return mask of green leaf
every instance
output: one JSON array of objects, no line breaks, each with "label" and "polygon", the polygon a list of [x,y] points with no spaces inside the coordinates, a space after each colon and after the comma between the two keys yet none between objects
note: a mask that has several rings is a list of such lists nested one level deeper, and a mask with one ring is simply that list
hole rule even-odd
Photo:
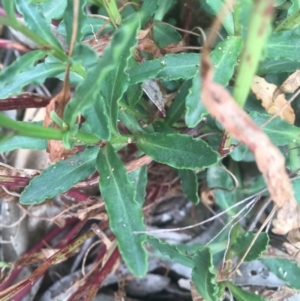
[{"label": "green leaf", "polygon": [[16,17],[15,10],[15,0],[4,0],[2,1],[3,5],[3,6],[7,14],[12,21],[17,25],[18,23],[18,21]]},{"label": "green leaf", "polygon": [[134,108],[136,104],[140,101],[141,97],[142,97],[143,91],[141,84],[135,84],[137,85],[133,85],[129,86],[124,96],[124,97],[127,101],[128,105],[129,105],[133,108]]},{"label": "green leaf", "polygon": [[297,69],[300,68],[300,62],[294,62],[290,60],[286,59],[276,60],[270,59],[266,59],[260,63],[259,68],[257,72],[258,75],[262,75],[272,73],[292,72],[293,72]]},{"label": "green leaf", "polygon": [[36,138],[27,137],[21,136],[13,136],[13,137],[3,142],[0,141],[0,152],[7,152],[12,151],[18,149],[26,149],[43,150],[47,148],[48,144],[47,145],[47,140]]},{"label": "green leaf", "polygon": [[144,203],[145,199],[146,192],[147,178],[147,166],[142,166],[141,168],[137,169],[136,170],[129,173],[128,174],[128,178],[134,187],[134,189],[136,192],[136,199],[137,201],[140,205],[142,207]]},{"label": "green leaf", "polygon": [[73,126],[75,123],[78,115],[93,105],[101,93],[107,106],[107,112],[109,119],[107,120],[110,124],[108,126],[109,131],[108,136],[110,136],[111,126],[115,131],[117,126],[118,102],[122,96],[127,87],[127,75],[125,72],[128,60],[131,55],[131,49],[137,44],[136,35],[140,25],[139,22],[139,15],[133,15],[128,21],[124,21],[122,26],[116,31],[112,39],[111,45],[107,47],[102,57],[95,67],[89,70],[84,81],[76,88],[76,95],[66,106],[64,114],[64,120],[69,126]]},{"label": "green leaf", "polygon": [[227,281],[226,284],[233,295],[235,297],[236,301],[267,301],[267,300],[259,296],[250,293],[245,291],[234,285],[231,282]]},{"label": "green leaf", "polygon": [[285,282],[291,287],[299,290],[300,288],[300,284],[299,280],[300,274],[300,268],[295,261],[290,260],[286,259],[266,258],[262,258],[261,261],[267,266],[269,270],[273,273],[279,278]]},{"label": "green leaf", "polygon": [[180,169],[189,169],[193,170],[210,166],[214,164],[218,161],[219,157],[218,153],[211,149],[211,148],[207,143],[202,140],[195,140],[190,136],[178,134],[167,134],[156,133],[152,134],[141,134],[137,136],[137,144],[138,148],[158,162]]},{"label": "green leaf", "polygon": [[[280,146],[285,145],[292,142],[300,142],[300,128],[295,126],[280,118],[277,117],[261,129],[268,135],[275,145]],[[273,115],[266,114],[262,114],[255,112],[251,112],[250,116],[257,125],[261,125]]]},{"label": "green leaf", "polygon": [[[237,63],[237,60],[241,50],[242,42],[241,37],[229,37],[217,45],[217,46],[212,52],[210,56],[214,67],[214,81],[226,87],[234,72],[234,68]],[[200,98],[201,92],[201,84],[200,79],[199,72],[198,70],[192,81],[192,85],[186,98],[186,106],[187,110],[185,118],[185,121],[188,127],[195,127],[200,121],[207,112],[206,108],[202,102]]]},{"label": "green leaf", "polygon": [[245,38],[248,30],[249,22],[251,14],[251,10],[253,6],[253,1],[251,0],[238,0],[235,5],[234,8],[234,13],[233,17],[235,22],[235,35],[242,35],[243,38]]},{"label": "green leaf", "polygon": [[[227,32],[229,36],[233,36],[234,34],[234,24],[233,15],[230,11],[230,13],[227,13],[225,18],[223,22],[223,25]],[[206,4],[211,8],[214,14],[214,15],[218,16],[224,4],[224,1],[222,0],[205,0]]]},{"label": "green leaf", "polygon": [[153,26],[153,32],[155,44],[160,48],[162,48],[167,47],[167,46],[172,44],[176,45],[180,42],[182,38],[180,34],[172,27],[170,25],[164,24],[157,24]]},{"label": "green leaf", "polygon": [[293,191],[294,191],[294,195],[299,205],[300,205],[300,178],[298,179],[296,179],[292,181]]},{"label": "green leaf", "polygon": [[178,169],[177,171],[180,178],[183,191],[186,195],[190,201],[191,201],[195,204],[199,204],[198,187],[198,181],[197,176],[194,171],[189,170],[185,169]]},{"label": "green leaf", "polygon": [[29,4],[27,0],[16,0],[16,5],[18,10],[23,16],[25,21],[28,28],[33,31],[50,44],[55,48],[62,51],[61,45],[53,34],[50,29],[50,27],[43,15],[38,5],[33,4]]},{"label": "green leaf", "polygon": [[288,15],[291,15],[300,9],[300,1],[298,0],[292,0],[289,2],[292,2],[292,4],[288,10]]},{"label": "green leaf", "polygon": [[217,295],[219,290],[218,286],[216,282],[216,272],[213,266],[212,254],[209,249],[206,247],[196,252],[196,255],[194,256],[195,262],[195,266],[192,271],[192,281],[200,295],[207,301],[218,301],[218,297]]},{"label": "green leaf", "polygon": [[131,133],[136,134],[142,132],[144,132],[144,130],[141,126],[137,120],[135,116],[124,110],[123,110],[119,112],[119,119],[126,127]]},{"label": "green leaf", "polygon": [[0,91],[0,99],[4,99],[13,94],[17,94],[21,92],[23,87],[29,84],[34,84],[38,85],[43,83],[47,78],[56,76],[65,70],[65,65],[61,63],[41,63],[23,72],[12,81],[10,82],[4,87]]},{"label": "green leaf", "polygon": [[[235,204],[236,200],[234,191],[227,191],[233,189],[233,184],[234,186],[233,180],[230,176],[228,172],[226,172],[226,168],[222,165],[218,166],[216,165],[211,167],[207,171],[207,182],[208,188],[217,188],[213,190],[215,196],[217,205],[223,210],[225,210],[229,207]],[[236,209],[231,209],[228,213],[230,216],[236,214]]]},{"label": "green leaf", "polygon": [[183,83],[179,89],[177,94],[169,109],[167,111],[165,121],[170,126],[180,119],[184,112],[185,106],[185,100],[189,92],[189,90],[191,86],[191,80],[188,80]]},{"label": "green leaf", "polygon": [[[67,6],[63,16],[63,18],[66,28],[66,36],[68,45],[70,45],[71,41],[72,33],[74,29],[73,27],[74,25],[74,0],[67,0]],[[87,0],[79,0],[78,20],[77,21],[75,25],[76,27],[77,25],[77,31],[76,42],[78,43],[82,40],[83,36],[82,30],[82,26],[86,21],[87,17],[84,11],[84,9],[86,5]]]},{"label": "green leaf", "polygon": [[[269,242],[269,238],[267,233],[260,233],[251,249],[247,255],[245,259],[245,261],[252,261],[260,257],[265,250],[267,249]],[[239,258],[242,258],[247,249],[255,235],[254,233],[250,232],[246,232],[246,233],[239,237],[238,237],[236,241],[232,244],[231,249]]]},{"label": "green leaf", "polygon": [[297,27],[293,29],[280,32],[275,32],[272,34],[270,36],[266,46],[266,52],[265,56],[270,59],[277,60],[286,59],[295,62],[300,62],[300,28]]},{"label": "green leaf", "polygon": [[[37,61],[43,58],[46,54],[46,52],[41,50],[34,50],[21,56],[10,65],[2,70],[0,74],[0,89],[2,89],[7,85],[15,81],[16,81],[22,72],[27,71],[33,67],[36,61]],[[6,97],[1,97],[4,98]]]},{"label": "green leaf", "polygon": [[161,0],[144,0],[140,12],[142,13],[141,22],[141,26],[143,27],[147,21],[151,18],[151,16],[155,13],[159,6],[158,6]]},{"label": "green leaf", "polygon": [[61,1],[54,0],[50,0],[48,1],[40,4],[40,8],[42,12],[48,23],[53,19],[59,20],[60,19],[63,17],[67,4],[67,0],[59,0]]},{"label": "green leaf", "polygon": [[94,104],[93,107],[87,109],[83,114],[85,118],[86,122],[84,122],[90,126],[91,132],[98,136],[100,139],[104,140],[108,140],[110,137],[109,133],[110,133],[108,126],[108,117],[107,115],[105,102],[103,97],[99,94],[98,99]]},{"label": "green leaf", "polygon": [[29,205],[42,203],[46,199],[51,198],[70,189],[76,184],[90,175],[95,172],[95,163],[97,154],[99,151],[99,147],[92,147],[86,149],[82,152],[76,154],[63,161],[60,161],[52,165],[45,170],[38,176],[34,177],[22,193],[20,199],[20,203],[24,205]]},{"label": "green leaf", "polygon": [[154,78],[161,79],[166,81],[182,79],[188,79],[193,77],[199,68],[200,60],[199,54],[195,53],[183,53],[179,54],[169,54],[164,56],[160,58],[145,62],[137,66],[132,68],[128,71],[130,76],[130,84],[134,84],[136,83],[143,82],[148,79]]},{"label": "green leaf", "polygon": [[128,178],[126,170],[123,164],[110,143],[107,143],[98,154],[96,165],[100,175],[100,188],[101,194],[105,202],[106,209],[109,217],[111,230],[115,234],[120,252],[124,261],[129,269],[135,276],[140,277],[144,276],[147,271],[147,260],[148,256],[147,252],[143,246],[145,239],[145,235],[135,235],[133,231],[145,231],[141,206],[136,200],[136,194],[132,185]]},{"label": "green leaf", "polygon": [[155,248],[163,255],[169,256],[172,261],[176,262],[188,267],[193,268],[195,265],[193,258],[193,257],[189,256],[184,252],[179,250],[176,245],[174,245],[164,242],[156,237],[150,236],[147,235],[147,242],[152,246]]}]

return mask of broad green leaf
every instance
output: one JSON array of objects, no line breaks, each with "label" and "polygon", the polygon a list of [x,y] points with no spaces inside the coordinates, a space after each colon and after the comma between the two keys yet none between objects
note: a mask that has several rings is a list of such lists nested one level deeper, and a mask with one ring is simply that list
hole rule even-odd
[{"label": "broad green leaf", "polygon": [[194,171],[185,169],[178,169],[177,171],[181,180],[181,184],[183,191],[186,195],[190,201],[191,201],[195,204],[199,204],[198,187],[198,181],[197,176]]},{"label": "broad green leaf", "polygon": [[182,117],[184,112],[185,106],[185,100],[189,92],[192,83],[191,80],[187,80],[181,85],[175,98],[171,105],[167,111],[165,121],[167,124],[171,126]]},{"label": "broad green leaf", "polygon": [[218,286],[216,282],[216,272],[213,265],[212,255],[210,249],[206,247],[198,251],[197,251],[194,257],[194,262],[195,266],[192,271],[192,281],[200,295],[207,301],[218,301],[218,294],[217,296],[219,290]]},{"label": "broad green leaf", "polygon": [[12,81],[0,90],[0,99],[3,99],[13,94],[17,94],[21,92],[23,87],[29,84],[34,84],[38,85],[43,83],[48,78],[53,77],[59,74],[65,70],[65,65],[61,63],[41,63],[23,72]]},{"label": "broad green leaf", "polygon": [[300,284],[299,280],[300,276],[300,268],[295,261],[290,260],[286,259],[266,258],[262,258],[261,261],[267,266],[269,270],[273,273],[279,278],[285,282],[291,287],[299,290],[300,288]]},{"label": "broad green leaf", "polygon": [[81,44],[76,44],[74,50],[72,57],[72,62],[74,63],[72,64],[77,63],[83,64],[86,70],[94,66],[98,61],[98,55],[89,45],[80,43]]},{"label": "broad green leaf", "polygon": [[[111,23],[107,23],[106,19],[101,19],[93,17],[88,16],[82,20],[83,22],[80,27],[80,31],[84,38],[85,37],[89,36],[91,37],[95,35],[97,31],[101,28],[104,30],[100,33],[105,34],[109,32],[113,32],[114,28],[113,28]],[[57,32],[62,35],[66,36],[66,25],[63,20],[59,25],[57,29]]]},{"label": "broad green leaf", "polygon": [[195,265],[194,261],[192,256],[188,256],[185,252],[181,251],[174,245],[164,242],[161,240],[157,238],[151,236],[147,236],[147,241],[151,246],[155,248],[163,255],[169,256],[172,261],[176,262],[188,267],[193,268]]},{"label": "broad green leaf", "polygon": [[0,74],[0,89],[3,89],[8,83],[8,85],[15,81],[16,81],[22,72],[30,70],[34,66],[35,62],[41,59],[47,54],[45,51],[39,50],[34,50],[21,56],[10,65],[2,70]]},{"label": "broad green leaf", "polygon": [[53,34],[50,29],[50,27],[43,15],[38,5],[33,4],[29,4],[27,0],[16,0],[16,5],[18,10],[23,16],[25,21],[28,28],[36,33],[55,48],[62,51],[61,45]]},{"label": "broad green leaf", "polygon": [[[231,206],[235,204],[236,200],[234,191],[229,191],[234,189],[234,183],[228,172],[226,172],[226,168],[222,165],[217,165],[210,167],[207,171],[207,184],[208,188],[217,188],[212,190],[215,196],[217,205],[223,210],[224,210]],[[236,213],[236,209],[231,209],[228,213],[229,215],[233,215]]]},{"label": "broad green leaf", "polygon": [[124,261],[129,269],[135,276],[140,277],[144,276],[147,271],[147,260],[148,256],[147,252],[143,246],[145,239],[145,235],[137,235],[132,232],[137,231],[145,231],[141,206],[136,200],[136,194],[132,183],[129,181],[125,167],[118,156],[111,144],[107,143],[98,154],[96,165],[100,175],[100,188],[101,194],[105,202],[106,209],[109,217],[111,231],[115,234],[120,252]]},{"label": "broad green leaf", "polygon": [[110,136],[109,137],[108,118],[106,111],[106,108],[103,97],[99,94],[98,99],[91,108],[89,108],[82,114],[85,118],[86,122],[89,126],[92,132],[93,133],[103,140],[108,140]]},{"label": "broad green leaf", "polygon": [[264,61],[260,62],[259,68],[257,72],[258,75],[262,75],[272,73],[290,72],[294,72],[296,69],[300,68],[300,62],[294,62],[290,60],[286,59],[275,60],[271,59],[265,59]]},{"label": "broad green leaf", "polygon": [[226,284],[233,295],[235,297],[236,301],[267,301],[267,300],[261,297],[243,290],[240,288],[234,285],[231,282],[227,281]]},{"label": "broad green leaf", "polygon": [[[234,34],[234,24],[233,15],[231,12],[227,14],[223,22],[223,25],[227,32],[229,36],[233,36]],[[205,0],[206,4],[211,8],[215,16],[218,16],[224,4],[224,1],[222,0]]]},{"label": "broad green leaf", "polygon": [[265,56],[270,59],[277,60],[285,59],[290,60],[294,62],[300,62],[300,28],[297,27],[293,29],[280,32],[275,32],[271,34],[267,43],[266,48],[266,52]]},{"label": "broad green leaf", "polygon": [[180,42],[182,38],[180,34],[172,27],[170,25],[164,24],[155,24],[153,28],[154,41],[159,48],[163,48],[168,46],[172,44],[176,45]]},{"label": "broad green leaf", "polygon": [[29,205],[42,203],[46,199],[51,198],[59,194],[67,191],[80,181],[84,179],[95,172],[95,165],[97,154],[99,151],[99,147],[92,147],[86,149],[82,152],[76,154],[63,161],[60,161],[50,166],[39,175],[33,178],[21,194],[20,201],[22,205]]},{"label": "broad green leaf", "polygon": [[180,54],[170,54],[166,55],[161,58],[156,59],[149,61],[143,63],[138,66],[131,68],[128,72],[130,76],[130,84],[133,84],[145,81],[145,80],[153,78],[161,79],[166,81],[182,79],[188,79],[193,77],[199,68],[200,58],[199,54],[195,53],[182,53]]},{"label": "broad green leaf", "polygon": [[156,11],[158,9],[158,5],[159,5],[161,0],[144,0],[140,12],[142,13],[141,22],[141,24],[142,28],[145,24],[151,17]]},{"label": "broad green leaf", "polygon": [[118,107],[118,101],[122,96],[127,87],[127,75],[125,71],[128,59],[131,55],[131,49],[137,44],[136,36],[139,26],[139,15],[137,14],[131,17],[128,21],[124,21],[119,29],[114,34],[111,44],[106,49],[103,56],[95,66],[89,70],[84,81],[76,88],[76,96],[67,105],[65,109],[64,116],[64,121],[72,127],[75,123],[78,115],[93,105],[93,103],[99,98],[99,93],[102,95],[107,106],[107,112],[109,119],[107,120],[110,124],[108,126],[109,131],[108,136],[110,136],[111,125],[116,130]]},{"label": "broad green leaf", "polygon": [[[300,142],[300,128],[295,126],[280,118],[277,117],[261,129],[268,135],[275,145],[280,146],[285,145],[292,142]],[[272,116],[268,114],[260,114],[256,112],[251,112],[250,116],[257,125],[261,125]]]},{"label": "broad green leaf", "polygon": [[[214,66],[214,81],[226,87],[234,72],[234,68],[237,63],[237,60],[241,50],[242,42],[241,37],[229,37],[217,45],[210,55],[212,63]],[[195,127],[200,121],[207,112],[206,108],[203,104],[200,97],[201,93],[201,84],[200,79],[199,72],[198,70],[192,81],[192,85],[186,98],[186,106],[187,110],[185,118],[185,121],[188,127]]]},{"label": "broad green leaf", "polygon": [[54,19],[58,20],[62,18],[67,5],[67,0],[58,0],[60,1],[54,0],[50,0],[43,3],[41,3],[40,6],[42,12],[48,23],[50,23],[51,20]]},{"label": "broad green leaf", "polygon": [[145,199],[146,192],[147,178],[147,166],[142,166],[142,167],[136,170],[129,173],[128,174],[129,181],[132,183],[136,192],[136,199],[137,201],[140,205],[142,207],[144,203]]},{"label": "broad green leaf", "polygon": [[137,144],[138,148],[158,162],[180,169],[189,169],[193,170],[210,166],[214,164],[219,160],[219,156],[207,143],[202,140],[196,140],[190,136],[178,134],[167,134],[155,133],[153,134],[141,134],[137,136]]},{"label": "broad green leaf", "polygon": [[[74,4],[74,0],[67,0],[67,6],[63,16],[63,18],[66,28],[66,36],[68,45],[70,45],[72,34],[74,30]],[[77,28],[76,42],[78,43],[82,40],[83,36],[83,34],[81,30],[82,26],[86,21],[87,16],[86,15],[84,11],[84,9],[86,5],[87,0],[79,0],[78,3],[79,3],[78,14],[77,18],[78,18],[77,22],[75,22],[75,25]]]},{"label": "broad green leaf", "polygon": [[[269,242],[269,238],[267,234],[268,233],[260,233],[251,249],[244,260],[247,261],[252,261],[260,257],[265,250],[267,249]],[[239,237],[238,237],[236,241],[232,244],[231,249],[239,258],[242,258],[247,249],[255,235],[254,233],[250,232],[246,232],[246,233]]]},{"label": "broad green leaf", "polygon": [[121,110],[119,113],[119,119],[126,127],[132,134],[138,134],[136,133],[144,132],[144,130],[139,123],[136,118],[136,117],[131,114],[125,110]]}]

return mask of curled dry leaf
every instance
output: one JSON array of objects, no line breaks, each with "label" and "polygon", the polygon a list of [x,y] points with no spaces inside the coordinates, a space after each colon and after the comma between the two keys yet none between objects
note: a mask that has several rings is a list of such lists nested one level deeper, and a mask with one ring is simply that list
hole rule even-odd
[{"label": "curled dry leaf", "polygon": [[296,90],[300,85],[300,69],[298,69],[287,78],[282,85],[275,90],[273,96],[273,100],[278,97],[281,93],[294,93]]},{"label": "curled dry leaf", "polygon": [[236,103],[232,97],[226,89],[220,85],[213,82],[213,72],[207,53],[202,54],[202,99],[210,114],[215,117],[232,136],[249,147],[254,154],[259,170],[262,172],[271,196],[278,208],[277,217],[273,222],[273,232],[282,235],[293,229],[300,227],[300,210],[297,202],[295,199],[291,183],[285,168],[285,160],[282,154],[262,131],[240,107]]},{"label": "curled dry leaf", "polygon": [[[273,96],[276,90],[278,89],[276,85],[269,83],[263,78],[255,75],[251,87],[252,91],[255,95],[257,99],[262,101],[262,105],[268,113],[272,114],[276,114],[287,102],[283,94],[278,95],[274,100]],[[290,104],[287,104],[284,110],[277,115],[292,124],[294,123],[295,119],[295,115],[293,110]]]},{"label": "curled dry leaf", "polygon": [[[58,125],[51,120],[50,114],[53,110],[62,120],[63,117],[64,109],[71,97],[70,89],[68,81],[66,80],[63,88],[61,92],[52,99],[46,108],[46,115],[44,119],[44,126],[48,127],[51,126],[54,128],[58,128]],[[64,148],[62,141],[52,140],[48,140],[48,147],[49,157],[51,162],[55,162],[61,159],[65,159],[70,156],[74,155],[76,153],[76,149],[68,150]]]}]

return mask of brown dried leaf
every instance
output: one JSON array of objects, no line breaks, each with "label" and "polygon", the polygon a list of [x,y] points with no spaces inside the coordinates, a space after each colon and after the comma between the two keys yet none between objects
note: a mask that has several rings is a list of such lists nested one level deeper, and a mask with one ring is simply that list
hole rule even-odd
[{"label": "brown dried leaf", "polygon": [[[65,81],[64,86],[61,92],[52,99],[46,108],[46,115],[44,119],[44,126],[48,127],[51,126],[54,128],[58,128],[58,125],[51,120],[50,113],[53,111],[57,113],[58,117],[63,118],[64,109],[71,97],[70,89],[68,81]],[[77,151],[76,149],[68,150],[64,148],[62,141],[52,140],[48,140],[48,147],[49,157],[51,162],[55,162],[61,159],[65,159],[70,156],[74,155]]]},{"label": "brown dried leaf", "polygon": [[[253,82],[251,88],[257,99],[262,101],[262,105],[269,114],[276,114],[287,102],[283,94],[278,95],[273,102],[273,95],[277,88],[277,86],[273,84],[269,83],[262,77],[254,76]],[[290,123],[293,124],[295,120],[295,115],[293,110],[290,104],[288,104],[283,111],[278,114],[280,118],[284,119]]]},{"label": "brown dried leaf", "polygon": [[273,95],[273,99],[277,98],[279,94],[284,93],[294,93],[296,89],[300,86],[300,69],[298,69],[287,78],[282,85],[275,90]]},{"label": "brown dried leaf", "polygon": [[236,103],[232,97],[226,89],[220,85],[213,82],[213,73],[208,54],[204,53],[202,56],[202,99],[210,114],[217,119],[228,132],[235,138],[249,147],[254,154],[259,170],[262,172],[271,196],[278,208],[277,217],[273,222],[273,232],[282,235],[293,229],[300,227],[300,212],[298,204],[295,199],[291,183],[285,168],[285,160],[282,154],[270,140],[267,136]]}]

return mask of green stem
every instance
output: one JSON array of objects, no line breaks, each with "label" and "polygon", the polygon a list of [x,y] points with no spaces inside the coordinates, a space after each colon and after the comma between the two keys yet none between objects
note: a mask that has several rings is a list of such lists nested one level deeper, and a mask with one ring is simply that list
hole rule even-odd
[{"label": "green stem", "polygon": [[[15,135],[38,138],[48,140],[62,140],[65,133],[64,131],[58,129],[50,128],[45,127],[29,123],[18,121],[13,120],[0,112],[0,126],[9,129],[14,130]],[[97,144],[100,140],[96,135],[80,132],[79,132],[72,138],[76,141],[80,140],[79,141],[85,144]]]},{"label": "green stem", "polygon": [[104,6],[107,11],[111,21],[115,28],[118,28],[122,21],[122,18],[117,6],[115,0],[101,0]]},{"label": "green stem", "polygon": [[2,113],[0,113],[0,125],[1,127],[14,130],[16,135],[18,135],[37,138],[43,139],[54,140],[61,140],[63,136],[63,132],[57,129],[49,128],[29,123],[18,121],[13,120]]},{"label": "green stem", "polygon": [[300,168],[300,164],[299,149],[300,145],[297,143],[289,143],[288,145],[289,153],[290,167],[292,171],[294,171]]},{"label": "green stem", "polygon": [[263,48],[267,40],[268,35],[273,15],[272,12],[272,8],[275,0],[256,0],[253,5],[252,13],[250,18],[249,29],[245,43],[241,60],[233,93],[233,97],[240,106],[243,107],[245,103],[250,90],[254,75],[256,71]]}]

